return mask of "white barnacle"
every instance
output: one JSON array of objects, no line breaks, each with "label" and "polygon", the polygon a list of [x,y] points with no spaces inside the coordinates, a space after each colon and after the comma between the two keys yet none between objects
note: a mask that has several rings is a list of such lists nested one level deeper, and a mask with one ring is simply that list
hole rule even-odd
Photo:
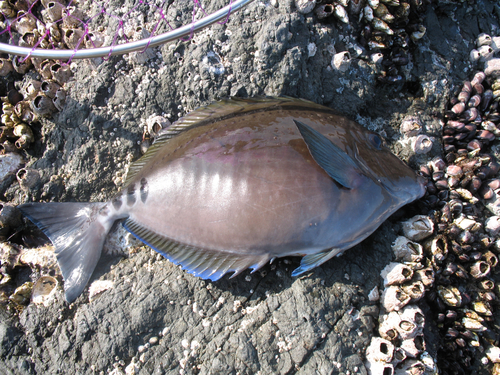
[{"label": "white barnacle", "polygon": [[398,374],[422,374],[427,373],[425,365],[420,361],[415,359],[409,359],[411,360],[407,360],[399,366],[398,370]]},{"label": "white barnacle", "polygon": [[489,360],[494,363],[500,363],[500,348],[496,346],[491,346],[486,350],[486,354]]},{"label": "white barnacle", "polygon": [[470,52],[469,58],[471,62],[475,62],[479,60],[481,56],[478,50],[476,49],[472,49]]},{"label": "white barnacle", "polygon": [[432,234],[434,229],[434,225],[432,221],[428,216],[422,215],[417,215],[406,221],[403,224],[403,231],[405,236],[411,240],[415,241],[419,241],[428,237]]},{"label": "white barnacle", "polygon": [[392,311],[386,314],[380,316],[379,328],[378,330],[381,337],[387,340],[396,340],[399,336],[399,326],[401,322],[401,319],[399,315],[396,311]]},{"label": "white barnacle", "polygon": [[367,359],[366,364],[366,369],[368,370],[368,374],[373,375],[380,374],[389,375],[393,375],[394,373],[394,367],[391,363],[387,363],[379,361],[371,361]]},{"label": "white barnacle", "polygon": [[381,53],[375,53],[370,56],[371,61],[376,64],[381,64],[383,60],[383,54]]},{"label": "white barnacle", "polygon": [[110,280],[96,280],[90,285],[89,290],[89,300],[90,302],[94,301],[97,297],[99,295],[105,291],[114,287],[114,282]]},{"label": "white barnacle", "polygon": [[424,335],[420,335],[404,340],[403,340],[400,346],[406,353],[408,357],[417,358],[419,354],[423,352],[424,349],[425,351],[425,342],[423,336]]},{"label": "white barnacle", "polygon": [[493,58],[495,52],[494,52],[493,48],[489,45],[483,45],[476,50],[478,51],[480,56],[479,60],[484,62],[489,60]]},{"label": "white barnacle", "polygon": [[381,300],[382,304],[386,311],[390,312],[391,311],[398,311],[409,303],[412,298],[404,292],[400,286],[393,285],[386,288],[383,292],[381,296]]},{"label": "white barnacle", "polygon": [[496,36],[492,38],[491,48],[492,47],[495,53],[498,53],[496,52],[500,51],[500,36]]},{"label": "white barnacle", "polygon": [[492,44],[492,40],[491,36],[485,33],[480,33],[482,34],[479,34],[476,42],[478,47],[485,46],[483,45],[488,45],[488,46]]},{"label": "white barnacle", "polygon": [[366,357],[368,361],[374,361],[383,362],[387,363],[392,361],[393,354],[394,350],[394,345],[389,341],[385,339],[378,337],[373,337],[366,351]]},{"label": "white barnacle", "polygon": [[425,287],[422,281],[416,280],[418,281],[412,281],[411,283],[402,286],[403,291],[409,296],[413,302],[415,302],[419,300],[424,296],[425,292]]},{"label": "white barnacle", "polygon": [[412,137],[409,139],[413,150],[416,154],[425,154],[431,151],[434,143],[434,138],[426,135],[425,134],[421,134],[415,137]]},{"label": "white barnacle", "polygon": [[416,116],[408,116],[403,119],[403,120],[400,126],[400,129],[402,133],[408,136],[417,136],[422,130],[423,126],[422,122],[420,118]]},{"label": "white barnacle", "polygon": [[45,306],[49,306],[49,305],[54,299],[55,293],[57,289],[58,283],[57,279],[51,276],[41,276],[35,283],[32,290],[32,302],[36,304],[40,304]]},{"label": "white barnacle", "polygon": [[311,13],[316,5],[316,0],[295,0],[295,6],[298,12],[304,14]]},{"label": "white barnacle", "polygon": [[381,276],[384,280],[384,286],[394,285],[397,284],[401,284],[405,282],[410,280],[413,275],[413,271],[410,267],[406,265],[401,263],[391,262],[381,271]]},{"label": "white barnacle", "polygon": [[425,321],[423,312],[418,306],[414,305],[408,305],[398,312],[399,318],[400,320],[396,328],[400,337],[404,340],[406,339],[410,339],[423,334],[424,325]]},{"label": "white barnacle", "polygon": [[398,236],[392,245],[392,249],[396,258],[396,260],[406,262],[417,262],[421,260],[423,256],[423,247],[418,243],[411,241],[407,238],[403,236]]},{"label": "white barnacle", "polygon": [[331,64],[332,64],[333,69],[334,68],[342,73],[344,73],[349,69],[351,62],[351,57],[349,52],[345,51],[337,53],[333,56]]},{"label": "white barnacle", "polygon": [[343,6],[339,4],[335,4],[334,7],[334,15],[342,22],[346,24],[350,23],[349,22],[349,20],[347,12]]}]

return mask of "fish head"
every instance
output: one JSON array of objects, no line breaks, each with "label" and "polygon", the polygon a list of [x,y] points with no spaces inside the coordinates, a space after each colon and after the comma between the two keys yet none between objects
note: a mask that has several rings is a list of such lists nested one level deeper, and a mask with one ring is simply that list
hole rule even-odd
[{"label": "fish head", "polygon": [[423,196],[425,192],[425,179],[419,175],[395,155],[391,151],[384,143],[381,137],[376,133],[359,127],[355,127],[359,129],[352,131],[353,141],[351,145],[354,158],[361,167],[366,175],[383,188],[401,205],[411,202]]}]

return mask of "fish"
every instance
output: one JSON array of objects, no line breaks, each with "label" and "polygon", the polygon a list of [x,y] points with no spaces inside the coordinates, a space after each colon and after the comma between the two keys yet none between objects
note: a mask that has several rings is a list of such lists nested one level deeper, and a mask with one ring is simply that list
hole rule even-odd
[{"label": "fish", "polygon": [[275,98],[226,99],[195,110],[162,131],[144,155],[131,165],[123,189],[108,202],[70,202],[26,203],[18,206],[21,212],[45,233],[54,246],[58,264],[63,276],[66,302],[72,302],[83,292],[100,258],[105,238],[115,221],[120,220],[125,229],[173,263],[200,278],[216,281],[230,272],[232,278],[248,268],[254,272],[277,257],[302,256],[300,265],[291,276],[299,276],[359,243],[371,234],[392,214],[401,207],[423,196],[425,181],[388,149],[379,136],[327,107],[301,99],[279,97]]}]

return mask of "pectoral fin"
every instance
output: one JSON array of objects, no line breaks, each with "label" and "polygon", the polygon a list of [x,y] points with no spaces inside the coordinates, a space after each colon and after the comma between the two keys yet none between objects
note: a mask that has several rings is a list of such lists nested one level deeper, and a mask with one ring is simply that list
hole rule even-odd
[{"label": "pectoral fin", "polygon": [[302,136],[313,158],[318,164],[331,178],[344,187],[351,189],[358,186],[363,176],[356,163],[351,157],[322,134],[309,126],[299,121],[294,121]]},{"label": "pectoral fin", "polygon": [[327,251],[314,254],[310,254],[303,257],[301,261],[300,266],[292,272],[292,276],[295,277],[300,275],[322,264],[333,257],[342,252],[340,251],[342,250],[334,248],[335,249],[327,250]]}]

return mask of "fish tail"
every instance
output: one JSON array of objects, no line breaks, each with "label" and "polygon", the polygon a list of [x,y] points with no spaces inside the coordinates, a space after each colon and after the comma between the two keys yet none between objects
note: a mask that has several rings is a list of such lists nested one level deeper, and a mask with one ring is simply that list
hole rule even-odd
[{"label": "fish tail", "polygon": [[95,268],[100,257],[105,238],[113,223],[107,217],[100,214],[106,203],[76,203],[72,202],[62,203],[29,203],[18,206],[21,212],[43,231],[54,245],[58,263],[64,279],[65,300],[72,303],[82,292],[89,280]]}]

